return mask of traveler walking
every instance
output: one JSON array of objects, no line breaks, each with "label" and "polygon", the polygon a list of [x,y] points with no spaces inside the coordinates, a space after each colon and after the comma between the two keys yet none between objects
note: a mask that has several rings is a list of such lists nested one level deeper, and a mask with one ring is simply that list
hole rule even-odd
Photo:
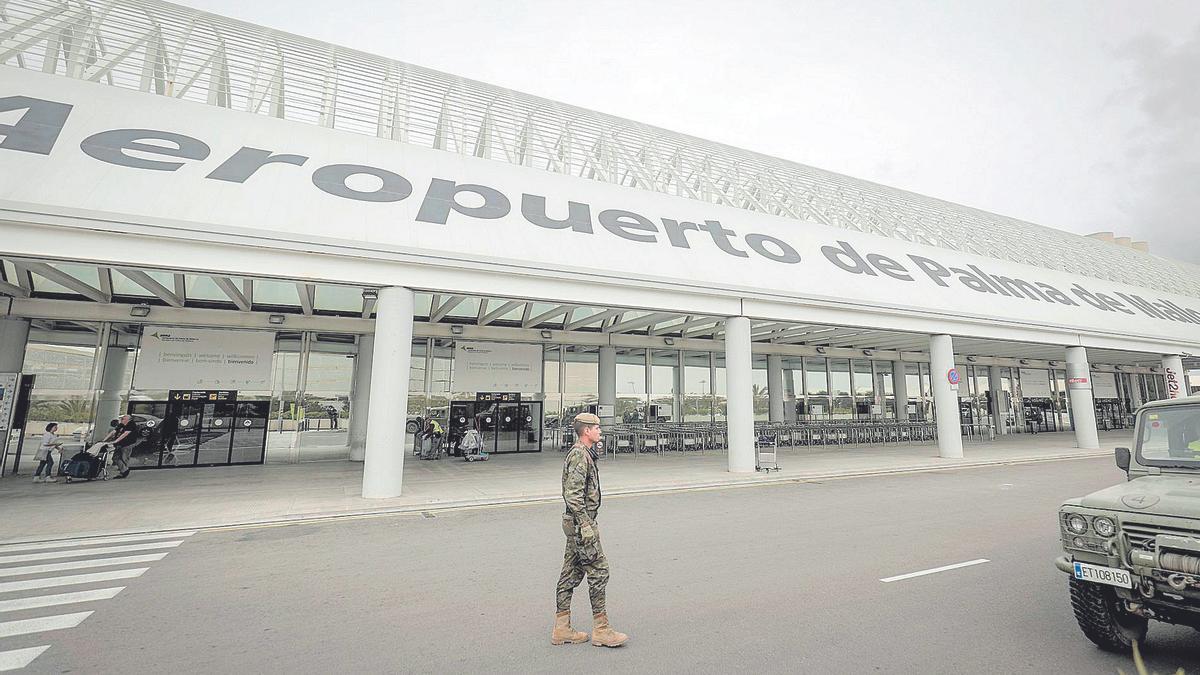
[{"label": "traveler walking", "polygon": [[562,518],[562,528],[567,538],[563,566],[556,592],[557,611],[551,638],[552,644],[579,643],[588,640],[588,634],[571,628],[570,615],[573,591],[587,576],[593,620],[592,645],[618,648],[628,640],[628,636],[610,628],[606,611],[606,588],[610,572],[608,562],[602,548],[596,519],[602,498],[598,473],[596,447],[601,438],[600,418],[590,413],[581,413],[574,418],[573,425],[577,441],[566,455],[562,477],[562,492],[566,510]]},{"label": "traveler walking", "polygon": [[46,425],[44,434],[35,456],[39,463],[32,482],[37,483],[45,482],[50,483],[57,482],[53,474],[54,461],[53,452],[62,450],[63,444],[57,435],[58,424],[52,422]]},{"label": "traveler walking", "polygon": [[117,467],[119,473],[115,478],[126,478],[130,472],[129,461],[133,446],[141,439],[136,423],[129,414],[120,416],[118,424],[105,440],[107,442],[111,441],[115,447],[113,455],[113,462]]}]

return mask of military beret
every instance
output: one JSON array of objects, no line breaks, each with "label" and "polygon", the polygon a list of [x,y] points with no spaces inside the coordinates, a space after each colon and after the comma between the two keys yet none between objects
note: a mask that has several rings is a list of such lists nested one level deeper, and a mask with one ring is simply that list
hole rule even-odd
[{"label": "military beret", "polygon": [[579,424],[600,425],[602,420],[594,414],[585,412],[575,416],[573,422]]}]

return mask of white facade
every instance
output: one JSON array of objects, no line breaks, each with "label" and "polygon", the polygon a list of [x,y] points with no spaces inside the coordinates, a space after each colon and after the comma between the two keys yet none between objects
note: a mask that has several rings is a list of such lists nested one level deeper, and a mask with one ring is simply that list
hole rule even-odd
[{"label": "white facade", "polygon": [[[679,380],[671,385],[680,413],[687,351],[724,355],[727,379],[731,472],[753,469],[752,358],[765,355],[771,422],[795,419],[796,379],[782,359],[823,356],[891,363],[889,386],[910,401],[905,363],[929,363],[944,457],[962,457],[955,391],[945,377],[964,354],[990,378],[987,397],[1003,396],[997,368],[1069,368],[1073,382],[1091,369],[1166,369],[1179,380],[1200,344],[1200,267],[1099,242],[366,55],[153,1],[60,5],[43,0],[10,1],[0,21],[0,241],[2,310],[11,318],[48,322],[87,321],[343,332],[372,347],[355,378],[370,387],[370,419],[352,425],[351,456],[367,461],[364,495],[399,495],[403,463],[382,450],[396,445],[395,428],[379,410],[406,407],[411,337],[599,347],[601,406],[616,405],[618,349],[674,348]],[[155,306],[132,319],[122,284],[133,284]],[[274,283],[296,290],[294,311],[263,299]],[[1075,418],[1094,430],[1090,402],[1072,401]],[[365,291],[360,300],[334,307],[326,298]],[[211,284],[214,296],[197,297],[193,277]],[[1093,433],[1079,436],[1082,447],[1095,447]],[[360,389],[353,407],[367,408]]]}]

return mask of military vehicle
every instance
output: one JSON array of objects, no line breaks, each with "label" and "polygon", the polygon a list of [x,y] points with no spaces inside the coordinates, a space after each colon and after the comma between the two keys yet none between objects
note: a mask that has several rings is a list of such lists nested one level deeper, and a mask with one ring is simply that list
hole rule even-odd
[{"label": "military vehicle", "polygon": [[1130,652],[1134,641],[1144,640],[1151,620],[1200,628],[1200,396],[1148,403],[1137,411],[1134,448],[1116,448],[1116,464],[1127,473],[1127,482],[1063,503],[1058,516],[1064,555],[1056,559],[1056,567],[1069,575],[1069,590],[1074,613],[1085,636],[1103,649],[1116,652]]}]

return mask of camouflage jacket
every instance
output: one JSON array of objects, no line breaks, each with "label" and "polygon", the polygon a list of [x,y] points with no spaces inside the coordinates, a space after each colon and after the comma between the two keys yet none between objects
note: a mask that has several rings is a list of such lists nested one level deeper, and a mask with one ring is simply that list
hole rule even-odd
[{"label": "camouflage jacket", "polygon": [[601,501],[601,492],[597,465],[584,446],[577,443],[568,452],[565,459],[562,477],[562,491],[567,513],[573,516],[577,525],[594,524]]}]

